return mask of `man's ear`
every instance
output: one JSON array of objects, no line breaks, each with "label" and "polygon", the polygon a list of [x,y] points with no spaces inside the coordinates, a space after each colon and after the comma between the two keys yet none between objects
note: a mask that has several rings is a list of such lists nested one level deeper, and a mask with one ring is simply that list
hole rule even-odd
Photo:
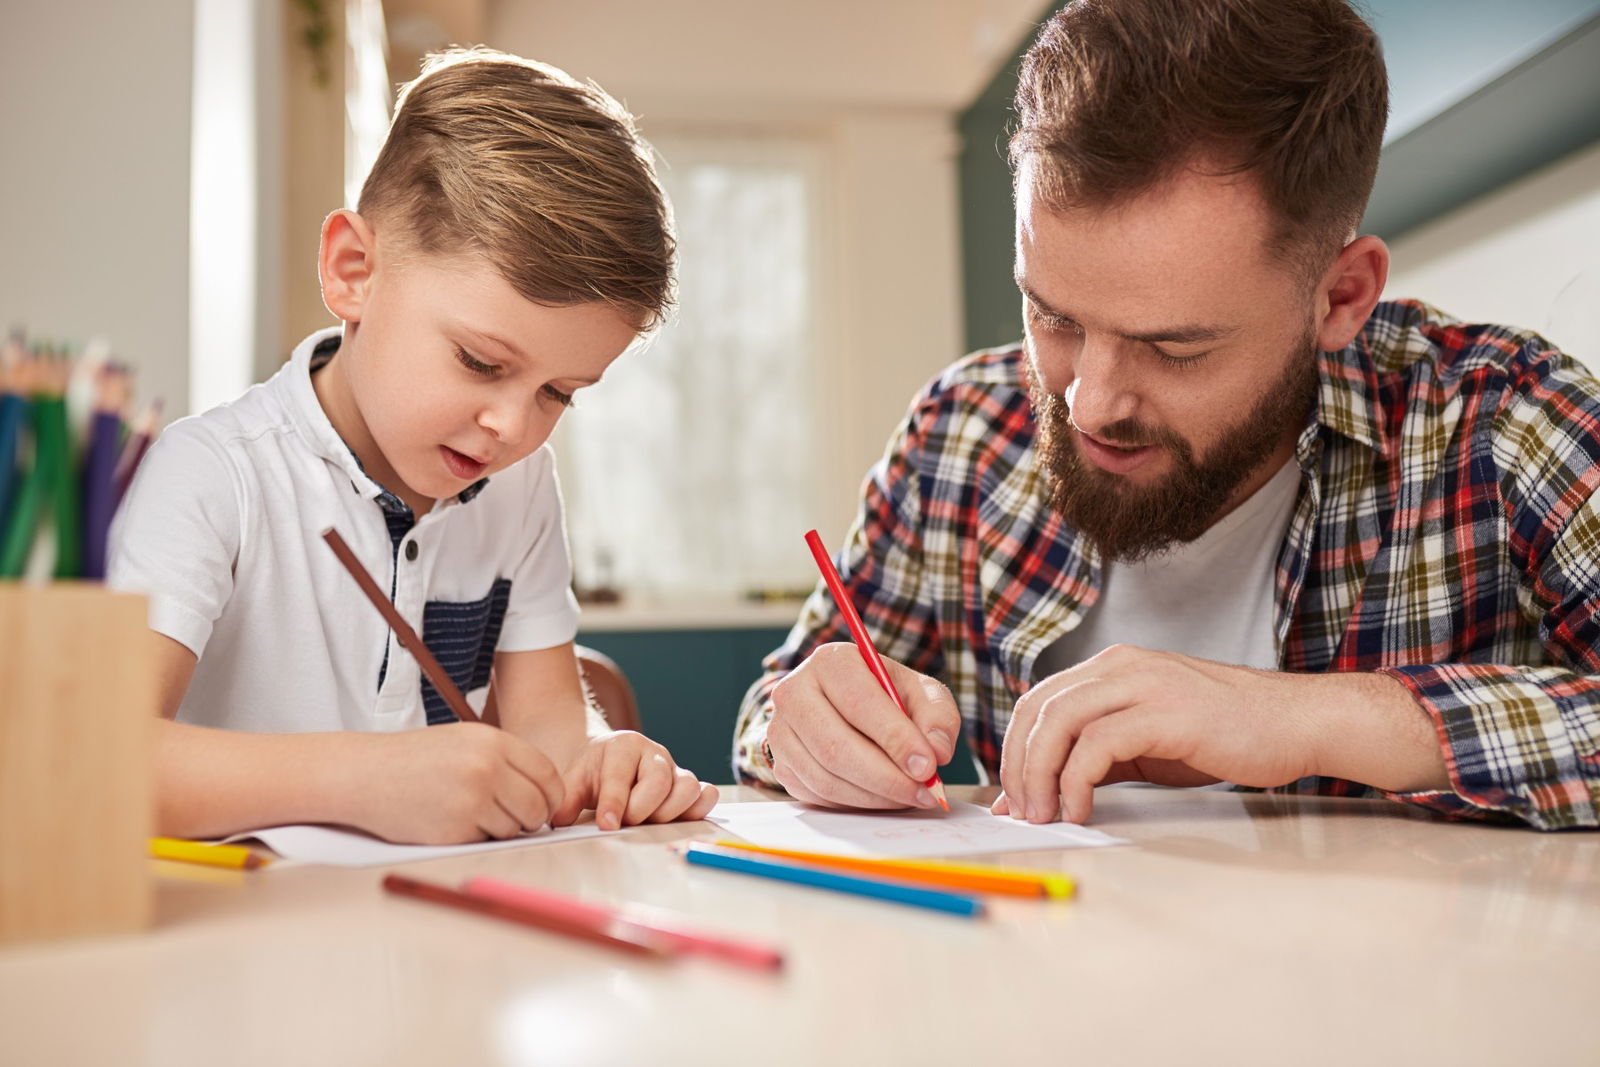
[{"label": "man's ear", "polygon": [[1348,345],[1362,329],[1382,295],[1386,283],[1389,264],[1389,251],[1382,240],[1373,235],[1362,235],[1345,247],[1325,274],[1318,290],[1317,344],[1321,351],[1336,351]]},{"label": "man's ear", "polygon": [[360,215],[350,209],[339,209],[326,216],[322,227],[319,254],[319,273],[323,303],[333,315],[345,322],[355,323],[361,320],[366,302],[369,298],[377,252],[374,231]]}]

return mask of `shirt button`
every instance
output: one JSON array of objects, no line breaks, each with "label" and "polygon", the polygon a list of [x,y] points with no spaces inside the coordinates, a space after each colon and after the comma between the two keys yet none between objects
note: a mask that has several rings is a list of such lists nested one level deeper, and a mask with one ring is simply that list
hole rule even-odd
[{"label": "shirt button", "polygon": [[417,559],[419,552],[418,544],[414,541],[409,541],[405,547],[405,554],[407,561],[413,562]]}]

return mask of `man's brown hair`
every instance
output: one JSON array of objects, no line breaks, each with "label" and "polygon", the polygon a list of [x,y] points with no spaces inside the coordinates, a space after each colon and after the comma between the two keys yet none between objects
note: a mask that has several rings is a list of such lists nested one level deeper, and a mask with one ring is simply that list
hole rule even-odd
[{"label": "man's brown hair", "polygon": [[1102,207],[1141,194],[1197,159],[1219,160],[1224,173],[1248,173],[1257,183],[1276,222],[1271,252],[1309,274],[1317,276],[1358,227],[1375,177],[1388,110],[1387,77],[1379,42],[1371,29],[1344,0],[1076,0],[1047,21],[1023,60],[1016,98],[1018,125],[1009,144],[1013,168],[1031,160],[1036,193],[1051,207]]},{"label": "man's brown hair", "polygon": [[483,255],[526,299],[551,306],[604,300],[647,329],[660,322],[672,305],[674,242],[669,207],[655,175],[651,150],[624,109],[594,83],[581,83],[557,68],[484,48],[429,55],[420,76],[402,89],[389,133],[363,186],[357,209],[383,236],[396,235],[402,251]]}]

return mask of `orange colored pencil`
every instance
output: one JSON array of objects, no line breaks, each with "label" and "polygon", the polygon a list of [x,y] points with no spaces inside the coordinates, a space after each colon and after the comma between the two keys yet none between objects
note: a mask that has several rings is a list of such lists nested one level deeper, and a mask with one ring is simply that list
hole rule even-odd
[{"label": "orange colored pencil", "polygon": [[[869,671],[904,715],[910,716],[846,589],[823,544],[817,531],[813,529],[806,534],[805,538],[825,582]],[[936,770],[923,784],[946,812],[950,810],[943,785]]]},{"label": "orange colored pencil", "polygon": [[904,881],[986,893],[1035,898],[1045,896],[1063,898],[1071,895],[1075,885],[1069,876],[1050,872],[1020,871],[941,861],[920,861],[856,857],[761,846],[733,840],[718,840],[716,846],[777,856],[812,865],[895,878]]}]

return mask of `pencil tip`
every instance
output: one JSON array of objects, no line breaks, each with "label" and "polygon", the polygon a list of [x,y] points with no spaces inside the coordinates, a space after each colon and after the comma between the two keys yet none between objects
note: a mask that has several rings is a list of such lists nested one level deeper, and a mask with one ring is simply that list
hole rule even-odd
[{"label": "pencil tip", "polygon": [[943,784],[942,782],[935,782],[930,791],[941,807],[944,811],[949,812],[949,806]]}]

